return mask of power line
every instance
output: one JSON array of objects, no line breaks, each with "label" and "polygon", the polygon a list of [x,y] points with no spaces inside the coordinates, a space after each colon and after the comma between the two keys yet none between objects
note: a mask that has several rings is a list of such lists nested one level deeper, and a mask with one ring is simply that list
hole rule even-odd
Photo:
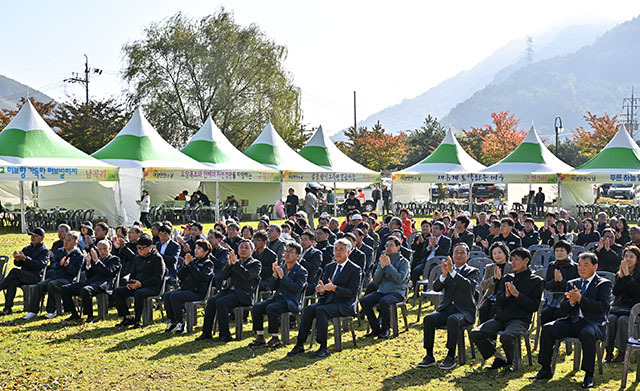
[{"label": "power line", "polygon": [[623,124],[629,132],[632,140],[634,136],[634,131],[638,129],[638,123],[636,117],[639,106],[640,98],[634,96],[634,87],[632,87],[632,92],[630,98],[623,98],[623,106],[622,108],[623,112],[620,116],[625,119],[624,120]]},{"label": "power line", "polygon": [[85,53],[85,69],[84,73],[85,73],[84,79],[80,77],[79,73],[73,72],[71,78],[64,79],[64,82],[71,83],[80,83],[84,85],[85,89],[86,101],[87,106],[89,102],[89,74],[94,73],[100,75],[102,74],[103,70],[95,68],[89,68],[88,58]]}]

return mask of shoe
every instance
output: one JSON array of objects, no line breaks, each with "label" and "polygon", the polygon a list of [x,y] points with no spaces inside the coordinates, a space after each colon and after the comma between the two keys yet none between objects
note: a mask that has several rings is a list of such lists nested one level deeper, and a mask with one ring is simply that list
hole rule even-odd
[{"label": "shoe", "polygon": [[302,344],[296,344],[292,350],[287,353],[287,356],[291,357],[294,356],[301,354],[305,352],[305,350]]},{"label": "shoe", "polygon": [[57,312],[52,312],[54,313],[49,313],[45,314],[45,318],[48,319],[52,319],[56,317],[57,317]]},{"label": "shoe", "polygon": [[282,344],[282,343],[278,337],[272,337],[267,344],[266,343],[267,348],[277,348],[281,346]]},{"label": "shoe", "polygon": [[214,340],[217,342],[221,342],[225,343],[233,341],[233,339],[231,335],[221,335]]},{"label": "shoe", "polygon": [[72,315],[65,319],[65,322],[75,322],[81,320],[81,318],[80,316],[76,314],[72,314]]},{"label": "shoe", "polygon": [[506,361],[500,358],[495,358],[491,366],[488,367],[488,369],[492,370],[496,370],[510,366],[508,365],[510,364]]},{"label": "shoe", "polygon": [[144,327],[142,323],[139,321],[135,321],[133,324],[133,328],[135,329],[139,329]]},{"label": "shoe", "polygon": [[25,320],[31,320],[37,317],[37,314],[32,312],[28,312],[23,318]]},{"label": "shoe", "polygon": [[436,362],[433,356],[432,356],[426,355],[421,362],[417,364],[417,367],[420,368],[427,368],[436,365]]},{"label": "shoe", "polygon": [[622,363],[624,362],[625,354],[620,352],[619,352],[616,357],[612,360],[612,363]]},{"label": "shoe", "polygon": [[594,386],[594,380],[593,375],[585,375],[584,381],[583,382],[581,386],[584,389],[593,388]]},{"label": "shoe", "polygon": [[256,339],[254,341],[250,342],[248,346],[251,347],[256,347],[266,345],[267,342],[263,335],[258,335]]},{"label": "shoe", "polygon": [[530,379],[537,380],[548,380],[552,378],[553,374],[549,369],[543,368],[534,376],[530,377]]},{"label": "shoe", "polygon": [[98,319],[92,316],[88,317],[87,316],[87,320],[86,318],[85,323],[92,324],[97,322],[98,320]]},{"label": "shoe", "polygon": [[380,336],[379,334],[378,339],[386,339],[390,338],[391,335],[390,330],[386,330],[386,331],[380,333]]},{"label": "shoe", "polygon": [[379,336],[380,335],[380,331],[378,330],[375,331],[373,330],[368,333],[364,335],[367,338],[374,338]]},{"label": "shoe", "polygon": [[195,338],[195,341],[211,340],[212,339],[212,335],[210,334],[202,333],[201,335]]},{"label": "shoe", "polygon": [[178,323],[168,322],[165,331],[165,333],[169,333],[173,331],[176,327]]},{"label": "shoe", "polygon": [[184,334],[186,331],[186,326],[184,322],[178,322],[176,325],[174,330],[175,334]]},{"label": "shoe", "polygon": [[317,351],[312,354],[312,358],[317,358],[319,359],[327,357],[329,355],[329,351],[324,347],[320,347]]},{"label": "shoe", "polygon": [[123,318],[123,320],[119,323],[115,325],[118,327],[127,327],[135,324],[134,320],[131,318]]},{"label": "shoe", "polygon": [[604,363],[613,363],[614,359],[614,356],[613,351],[607,351],[606,354],[604,361]]},{"label": "shoe", "polygon": [[12,309],[8,308],[6,308],[1,311],[0,312],[0,316],[9,315],[12,313]]},{"label": "shoe", "polygon": [[456,363],[455,358],[451,356],[447,356],[440,366],[439,367],[440,369],[445,370],[449,370],[455,368],[457,364]]}]

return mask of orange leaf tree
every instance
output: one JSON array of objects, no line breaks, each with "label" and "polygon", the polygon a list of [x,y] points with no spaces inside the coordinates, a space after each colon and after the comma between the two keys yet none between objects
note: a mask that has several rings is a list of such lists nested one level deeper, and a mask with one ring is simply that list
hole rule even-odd
[{"label": "orange leaf tree", "polygon": [[[29,99],[35,108],[38,113],[46,120],[50,123],[51,117],[56,107],[56,103],[52,100],[48,102],[43,102],[37,101],[31,96]],[[0,110],[0,130],[4,129],[10,122],[24,105],[28,99],[23,96],[17,104],[17,110],[3,109]]]},{"label": "orange leaf tree", "polygon": [[407,137],[405,133],[401,133],[397,135],[388,134],[378,122],[371,130],[361,126],[356,132],[352,128],[344,133],[349,138],[349,142],[336,143],[340,149],[351,158],[361,164],[375,171],[382,171],[399,166],[403,160],[407,150],[407,146],[406,141]]},{"label": "orange leaf tree", "polygon": [[574,137],[573,141],[579,149],[581,154],[591,158],[601,151],[616,133],[621,125],[617,123],[617,116],[610,117],[606,112],[602,117],[588,111],[584,118],[592,131],[581,126],[572,133]]},{"label": "orange leaf tree", "polygon": [[482,164],[489,165],[493,164],[505,157],[515,149],[522,141],[526,135],[524,130],[518,130],[519,119],[508,111],[503,111],[491,114],[493,125],[485,125],[481,128],[476,128],[472,127],[469,131],[463,130],[463,135],[459,140],[468,153]]}]

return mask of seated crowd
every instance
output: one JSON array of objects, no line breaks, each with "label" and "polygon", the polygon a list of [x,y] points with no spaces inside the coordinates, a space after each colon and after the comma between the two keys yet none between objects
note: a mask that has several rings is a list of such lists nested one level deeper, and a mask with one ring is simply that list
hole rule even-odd
[{"label": "seated crowd", "polygon": [[[186,333],[185,315],[187,303],[202,302],[205,308],[203,327],[197,341],[211,340],[231,342],[230,321],[243,321],[250,312],[256,337],[248,346],[275,348],[284,344],[282,327],[298,329],[296,341],[288,356],[303,354],[310,333],[320,345],[312,357],[321,358],[329,354],[326,340],[331,319],[360,316],[368,321],[367,338],[390,339],[396,306],[405,303],[410,289],[433,300],[435,310],[423,318],[425,356],[418,368],[437,365],[434,350],[436,329],[446,329],[446,355],[438,367],[445,370],[454,368],[467,331],[470,341],[477,346],[483,361],[495,357],[488,369],[517,370],[521,337],[528,337],[537,319],[539,347],[537,381],[553,377],[553,354],[564,338],[578,338],[583,352],[584,388],[593,387],[598,340],[605,346],[605,362],[622,362],[627,344],[630,309],[640,302],[640,227],[629,228],[623,216],[608,219],[606,213],[599,213],[595,222],[588,211],[576,221],[565,211],[547,214],[539,229],[530,214],[515,211],[500,220],[496,214],[479,213],[473,225],[466,211],[453,216],[436,212],[432,219],[424,219],[417,231],[409,210],[402,209],[397,217],[387,214],[380,222],[376,213],[349,212],[343,224],[326,214],[320,215],[316,229],[312,229],[304,212],[298,212],[282,224],[272,224],[265,215],[255,229],[232,220],[220,221],[205,235],[202,224],[193,220],[179,231],[168,221],[152,223],[151,234],[145,233],[140,223],[111,230],[107,224],[85,222],[78,233],[65,224],[58,226],[58,239],[49,250],[43,241],[46,233],[40,227],[29,232],[31,243],[13,254],[15,266],[0,283],[0,289],[5,291],[4,315],[11,314],[17,287],[24,287],[26,320],[37,318],[47,294],[45,309],[48,320],[67,312],[67,321],[79,321],[84,314],[87,322],[95,322],[92,298],[106,294],[121,320],[116,326],[141,328],[148,297],[160,297],[167,314],[166,333]],[[429,292],[419,292],[419,286],[429,286]],[[498,334],[504,352],[497,349]],[[265,316],[269,338],[265,337]]]}]

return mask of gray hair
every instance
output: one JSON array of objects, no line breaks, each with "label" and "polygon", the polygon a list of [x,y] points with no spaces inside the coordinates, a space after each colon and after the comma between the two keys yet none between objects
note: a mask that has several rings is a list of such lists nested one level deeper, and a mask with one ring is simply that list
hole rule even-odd
[{"label": "gray hair", "polygon": [[253,251],[255,250],[255,247],[254,242],[248,239],[242,239],[238,244],[238,249],[243,243],[247,243],[250,247],[252,252]]},{"label": "gray hair", "polygon": [[79,242],[78,241],[80,237],[79,233],[75,231],[68,231],[66,235],[64,236],[69,236],[73,237],[75,242]]},{"label": "gray hair", "polygon": [[345,238],[341,238],[337,240],[336,239],[334,246],[336,246],[339,244],[341,244],[345,246],[347,250],[347,252],[349,252],[351,251],[353,247],[352,242]]},{"label": "gray hair", "polygon": [[65,228],[66,232],[67,232],[71,231],[71,227],[67,224],[63,224],[65,223],[58,225],[58,229],[63,228]]},{"label": "gray hair", "polygon": [[98,246],[102,244],[106,245],[110,250],[112,247],[111,241],[107,240],[108,239],[103,239],[98,242],[97,245]]},{"label": "gray hair", "polygon": [[274,228],[279,235],[282,231],[281,232],[281,227],[279,225],[275,224],[272,224],[268,227],[270,228]]}]

